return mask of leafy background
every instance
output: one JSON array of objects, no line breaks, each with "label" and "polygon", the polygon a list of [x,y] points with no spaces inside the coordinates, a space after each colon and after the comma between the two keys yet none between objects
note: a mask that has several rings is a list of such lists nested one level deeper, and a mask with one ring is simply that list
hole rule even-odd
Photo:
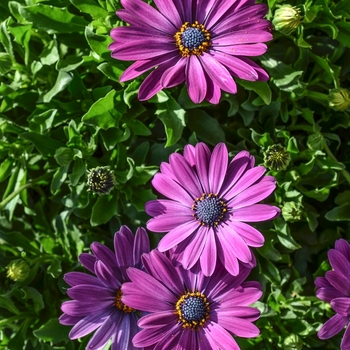
[{"label": "leafy background", "polygon": [[[112,59],[107,47],[111,41],[109,33],[112,28],[123,24],[114,13],[121,6],[118,0],[0,0],[0,321],[0,349],[84,349],[89,337],[74,341],[68,339],[69,327],[59,325],[60,305],[67,297],[63,273],[82,269],[76,258],[95,240],[111,246],[114,232],[124,223],[133,229],[145,225],[148,218],[144,211],[145,202],[156,197],[149,184],[161,161],[166,161],[170,153],[181,150],[187,143],[206,142],[210,147],[225,141],[233,157],[241,149],[249,150],[256,158],[257,164],[263,164],[263,153],[269,145],[280,143],[289,150],[292,160],[285,171],[269,171],[277,178],[278,188],[268,201],[282,208],[289,202],[295,202],[302,210],[301,220],[285,220],[282,216],[272,222],[256,225],[266,236],[266,244],[255,252],[258,264],[249,277],[262,283],[265,296],[256,304],[263,313],[257,324],[262,334],[256,339],[237,339],[242,349],[297,349],[308,348],[339,349],[341,334],[327,341],[320,341],[316,335],[317,330],[333,313],[329,305],[315,298],[314,277],[323,275],[330,268],[326,252],[340,236],[350,241],[350,177],[346,169],[350,167],[349,112],[335,112],[328,104],[329,90],[339,87],[350,88],[350,13],[348,0],[268,1],[270,20],[281,3],[299,6],[304,20],[297,31],[287,36],[275,31],[267,53],[257,60],[269,73],[272,79],[268,83],[238,81],[239,89],[236,95],[223,94],[220,105],[192,104],[184,86],[163,91],[147,102],[138,102],[137,93],[143,77],[127,83],[119,83],[119,77],[129,64]],[[87,191],[86,171],[97,166],[109,166],[114,171],[117,182],[115,189],[107,196],[97,196]],[[23,282],[15,282],[6,277],[6,266],[15,259],[24,259],[31,266],[29,275]],[[153,247],[157,244],[160,236],[150,234]]]}]

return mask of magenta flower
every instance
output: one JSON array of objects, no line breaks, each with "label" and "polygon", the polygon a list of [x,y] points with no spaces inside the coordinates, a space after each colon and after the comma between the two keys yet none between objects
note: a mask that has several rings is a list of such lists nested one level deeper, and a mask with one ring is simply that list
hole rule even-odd
[{"label": "magenta flower", "polygon": [[336,314],[329,319],[321,328],[318,332],[318,337],[323,340],[331,338],[342,330],[347,325],[340,347],[341,350],[350,350],[350,329],[349,325],[350,315],[350,245],[345,239],[340,239],[335,242],[335,248],[328,251],[328,258],[333,270],[326,272],[325,277],[320,277],[316,278],[315,283],[317,289],[316,296],[320,299],[326,302],[329,302]]},{"label": "magenta flower", "polygon": [[200,270],[194,273],[190,270],[186,270],[181,266],[175,267],[167,257],[158,251],[154,250],[149,254],[144,254],[142,259],[146,272],[130,267],[127,272],[131,282],[122,284],[122,302],[132,307],[150,313],[140,319],[138,324],[142,329],[132,340],[135,347],[143,347],[148,350],[155,349],[160,350],[179,349],[183,350],[240,349],[232,335],[245,338],[257,337],[259,330],[252,322],[258,319],[260,315],[259,309],[247,306],[258,300],[262,294],[259,282],[243,282],[251,270],[243,267],[238,276],[231,276],[219,263],[212,277],[205,277]]},{"label": "magenta flower", "polygon": [[72,288],[68,288],[67,295],[73,299],[62,304],[61,308],[64,313],[59,320],[62,325],[74,325],[69,334],[70,339],[76,339],[84,336],[96,330],[94,334],[87,345],[86,349],[102,349],[112,337],[112,350],[133,350],[138,349],[132,345],[131,340],[139,330],[137,325],[138,317],[134,309],[121,302],[122,295],[121,288],[125,281],[130,281],[125,270],[130,266],[138,269],[142,269],[141,255],[150,251],[148,235],[142,227],[138,229],[135,237],[127,226],[122,226],[114,237],[114,245],[115,253],[102,244],[95,242],[90,246],[94,255],[83,253],[78,257],[82,265],[97,277],[80,272],[72,272],[65,274],[64,279]]},{"label": "magenta flower", "polygon": [[146,203],[146,212],[154,217],[147,222],[147,228],[154,232],[168,232],[159,243],[158,248],[162,253],[175,247],[173,251],[185,269],[190,269],[199,261],[205,275],[209,276],[213,273],[218,257],[229,273],[236,276],[239,272],[239,265],[238,260],[250,267],[255,266],[255,260],[249,247],[261,247],[264,243],[264,238],[260,232],[244,222],[258,222],[272,219],[279,215],[280,209],[274,206],[263,204],[256,204],[270,195],[275,188],[275,179],[271,176],[264,176],[266,169],[262,166],[254,167],[254,158],[246,151],[240,152],[228,165],[228,152],[225,144],[221,143],[216,146],[212,153],[205,144],[199,143],[194,147],[188,144],[184,150],[184,156],[175,153],[170,156],[169,163],[163,162],[160,167],[161,172],[156,174],[152,182],[155,189],[169,199],[152,200]]},{"label": "magenta flower", "polygon": [[266,72],[245,56],[259,56],[266,52],[267,46],[262,43],[272,40],[271,25],[269,21],[263,18],[269,10],[265,4],[255,4],[255,0],[154,0],[158,10],[140,0],[120,0],[124,9],[117,11],[117,15],[124,21],[129,23],[130,27],[120,27],[112,29],[111,36],[114,41],[109,47],[113,58],[126,61],[136,61],[122,75],[119,81],[123,82],[135,78],[149,70],[153,69],[140,87],[138,96],[140,100],[147,100],[164,88],[170,88],[180,84],[186,82],[189,95],[194,103],[200,103],[205,99],[214,104],[219,102],[222,90],[233,94],[237,92],[237,87],[233,77],[251,81],[261,80],[265,81],[269,78]]}]

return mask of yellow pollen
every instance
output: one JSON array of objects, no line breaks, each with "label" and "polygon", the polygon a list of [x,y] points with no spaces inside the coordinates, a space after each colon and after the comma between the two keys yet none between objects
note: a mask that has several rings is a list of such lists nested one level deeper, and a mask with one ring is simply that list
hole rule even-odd
[{"label": "yellow pollen", "polygon": [[135,311],[134,309],[126,305],[121,301],[122,295],[122,293],[120,289],[119,289],[116,294],[117,294],[116,297],[114,304],[117,308],[125,313],[130,313]]},{"label": "yellow pollen", "polygon": [[[211,44],[210,40],[211,36],[208,30],[206,30],[203,24],[199,24],[196,20],[194,23],[190,24],[189,22],[185,22],[181,27],[179,31],[174,35],[176,45],[179,49],[181,56],[185,57],[189,57],[190,55],[194,55],[199,56],[209,48]],[[204,40],[196,47],[191,49],[183,45],[183,35],[185,31],[190,28],[195,28],[203,34]]]}]

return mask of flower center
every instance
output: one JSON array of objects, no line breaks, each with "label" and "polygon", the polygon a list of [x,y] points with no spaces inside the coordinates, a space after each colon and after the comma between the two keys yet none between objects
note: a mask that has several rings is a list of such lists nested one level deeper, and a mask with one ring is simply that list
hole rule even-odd
[{"label": "flower center", "polygon": [[122,295],[122,293],[120,289],[119,289],[116,294],[116,298],[114,304],[117,308],[125,313],[130,313],[135,311],[134,309],[126,305],[121,301]]},{"label": "flower center", "polygon": [[175,305],[176,309],[175,314],[179,315],[178,316],[179,322],[181,322],[183,328],[187,328],[195,330],[204,325],[206,321],[209,317],[210,309],[210,304],[207,299],[205,295],[199,292],[188,292],[181,296]]},{"label": "flower center", "polygon": [[183,57],[187,57],[193,54],[198,56],[207,50],[210,45],[210,33],[205,29],[204,25],[198,23],[196,20],[194,24],[189,24],[189,22],[185,22],[180,29],[174,36],[176,43],[176,45],[179,49],[180,53]]},{"label": "flower center", "polygon": [[193,215],[196,220],[200,221],[201,225],[206,226],[213,227],[217,227],[220,222],[224,217],[227,210],[226,208],[226,204],[223,199],[216,194],[211,193],[207,195],[208,194],[203,193],[201,197],[196,199],[192,205],[192,209],[195,213]]}]

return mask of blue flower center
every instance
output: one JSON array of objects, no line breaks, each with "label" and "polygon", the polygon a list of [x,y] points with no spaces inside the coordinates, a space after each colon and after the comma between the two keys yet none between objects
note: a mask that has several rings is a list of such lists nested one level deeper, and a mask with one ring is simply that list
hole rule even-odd
[{"label": "blue flower center", "polygon": [[184,57],[188,57],[191,55],[195,55],[199,56],[209,48],[211,44],[210,40],[211,36],[208,30],[206,30],[203,24],[198,23],[198,20],[193,23],[185,22],[181,27],[179,31],[174,35],[176,46],[178,47],[180,54]]},{"label": "blue flower center", "polygon": [[205,41],[205,37],[201,30],[197,28],[194,28],[190,27],[185,30],[182,35],[182,45],[186,48],[192,50],[197,48]]},{"label": "blue flower center", "polygon": [[176,310],[175,312],[178,316],[179,320],[184,328],[197,329],[205,324],[206,321],[209,317],[210,310],[209,303],[207,299],[204,294],[197,292],[188,292],[180,297],[176,304]]},{"label": "blue flower center", "polygon": [[192,209],[195,213],[193,215],[203,226],[216,227],[222,221],[227,210],[226,208],[226,204],[223,199],[215,195],[210,193],[208,195],[204,193],[201,197],[196,199],[192,205]]}]

